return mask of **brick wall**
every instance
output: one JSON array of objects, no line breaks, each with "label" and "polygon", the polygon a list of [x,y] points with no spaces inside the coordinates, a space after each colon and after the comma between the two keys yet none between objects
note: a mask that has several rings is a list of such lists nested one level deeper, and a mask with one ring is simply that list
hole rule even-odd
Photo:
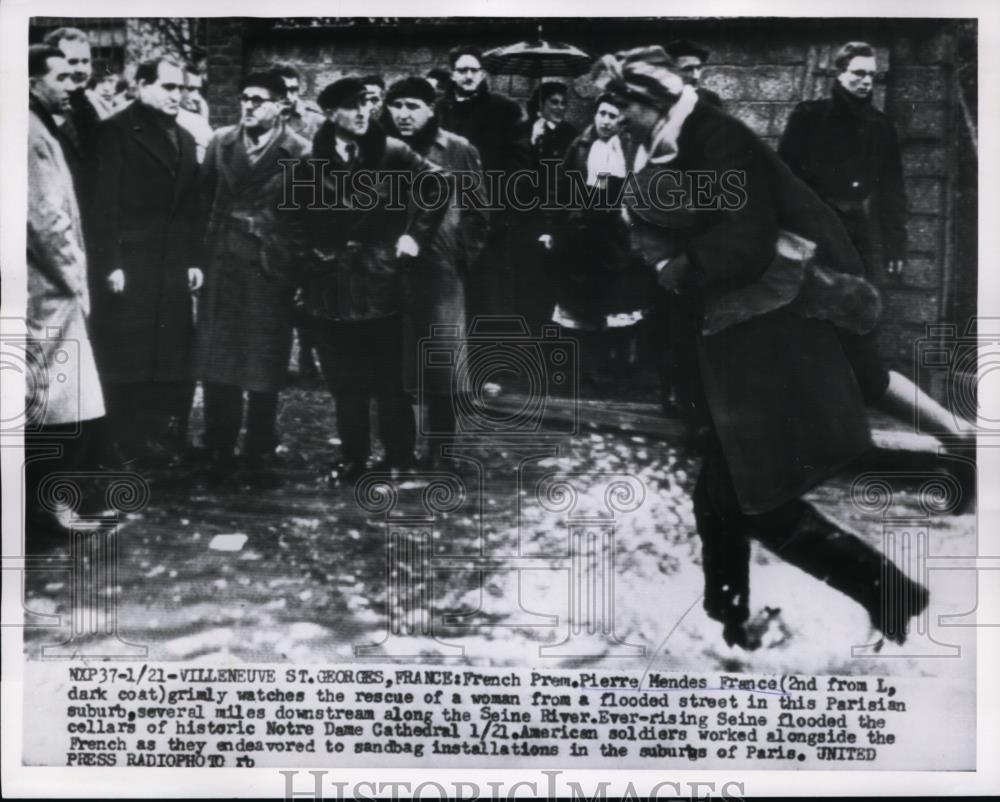
[{"label": "brick wall", "polygon": [[[901,138],[909,209],[909,263],[901,285],[882,284],[886,308],[881,340],[890,363],[912,374],[914,341],[924,334],[925,323],[942,321],[957,280],[970,280],[969,274],[957,277],[950,240],[955,165],[951,76],[952,36],[947,22],[922,20],[741,20],[659,20],[545,21],[545,38],[569,41],[594,54],[681,37],[695,38],[710,47],[714,55],[702,81],[722,96],[729,110],[775,146],[792,109],[801,99],[827,96],[832,55],[844,41],[864,39],[876,46],[882,70],[888,65],[887,79],[876,86],[876,102],[896,119]],[[488,47],[532,37],[536,23],[523,21],[457,22],[430,25],[413,22],[375,26],[345,23],[345,28],[275,30],[270,22],[217,19],[209,22],[210,97],[215,125],[234,121],[235,84],[244,69],[266,68],[278,60],[293,62],[302,69],[306,96],[314,97],[325,84],[345,74],[382,73],[387,81],[446,64],[448,49],[461,42]],[[592,90],[583,78],[571,82],[569,119],[579,125],[587,119]],[[490,76],[492,89],[526,101],[534,82],[522,76]]]}]

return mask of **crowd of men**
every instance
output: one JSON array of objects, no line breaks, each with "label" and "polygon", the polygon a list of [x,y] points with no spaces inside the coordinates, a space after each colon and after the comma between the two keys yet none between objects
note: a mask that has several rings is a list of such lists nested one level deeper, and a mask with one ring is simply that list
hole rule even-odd
[{"label": "crowd of men", "polygon": [[[370,404],[375,406],[385,458],[376,468],[395,471],[445,462],[439,445],[455,432],[456,385],[428,378],[424,393],[428,448],[415,456],[414,391],[419,378],[416,341],[441,324],[462,335],[477,315],[518,315],[532,332],[554,321],[580,340],[586,377],[634,358],[634,326],[645,317],[661,340],[670,401],[690,410],[697,406],[691,305],[656,281],[663,260],[636,249],[619,210],[596,207],[557,213],[486,210],[486,205],[392,203],[382,196],[362,209],[343,196],[326,208],[296,214],[281,208],[289,190],[288,161],[322,160],[329,175],[360,170],[455,174],[540,170],[545,159],[558,159],[601,196],[615,198],[627,176],[647,163],[653,139],[630,119],[624,97],[606,92],[594,101],[591,120],[582,132],[565,119],[570,90],[562,81],[542,81],[524,112],[516,101],[490,89],[481,53],[470,46],[452,50],[447,66],[387,84],[379,75],[340,78],[306,101],[301,73],[289,64],[244,76],[239,87],[239,121],[213,131],[201,71],[165,56],[138,65],[127,87],[117,74],[93,78],[86,33],[63,27],[30,48],[29,327],[45,351],[44,365],[67,341],[79,345],[77,382],[57,383],[45,371],[33,392],[48,399],[29,447],[62,433],[63,457],[29,462],[29,494],[53,469],[174,465],[183,475],[214,483],[238,476],[253,484],[272,487],[277,481],[279,394],[287,384],[295,331],[299,339],[299,373],[317,375],[314,354],[335,402],[341,449],[330,479],[350,483],[371,467]],[[905,201],[897,139],[892,122],[871,104],[876,53],[865,43],[852,43],[840,51],[832,97],[797,107],[781,143],[781,156],[846,223],[873,279],[903,270]],[[676,40],[665,49],[699,102],[720,109],[725,101],[698,84],[709,51],[696,43]],[[189,433],[188,424],[197,381],[204,387],[204,432]],[[52,527],[51,515],[42,509],[38,525]]]}]

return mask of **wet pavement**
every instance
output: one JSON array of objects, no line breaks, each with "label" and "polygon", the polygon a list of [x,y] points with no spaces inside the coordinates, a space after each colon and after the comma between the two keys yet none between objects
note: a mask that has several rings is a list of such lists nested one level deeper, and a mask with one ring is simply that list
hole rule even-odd
[{"label": "wet pavement", "polygon": [[[369,475],[355,487],[330,487],[321,475],[337,454],[333,407],[325,390],[297,387],[284,394],[279,425],[283,438],[282,487],[261,490],[234,482],[211,488],[152,472],[148,504],[126,515],[117,530],[118,568],[110,595],[117,603],[117,635],[82,624],[77,597],[59,556],[50,557],[26,579],[26,607],[32,614],[64,616],[60,629],[26,628],[26,650],[35,658],[44,646],[66,641],[83,655],[122,654],[121,641],[144,647],[149,660],[332,662],[410,660],[502,665],[868,673],[934,674],[971,671],[974,660],[927,660],[928,642],[961,643],[968,657],[973,629],[940,629],[938,615],[960,615],[976,606],[970,571],[936,571],[931,579],[930,635],[918,632],[905,647],[888,644],[871,657],[852,657],[852,648],[877,641],[861,607],[755,545],[751,579],[751,609],[760,612],[763,647],[752,653],[725,646],[718,626],[701,611],[700,543],[695,529],[690,495],[698,461],[677,444],[634,433],[603,430],[583,419],[576,435],[545,432],[519,437],[473,438],[457,447],[456,456],[466,468],[459,474]],[[937,559],[975,554],[975,516],[927,513],[918,477],[891,478],[892,500],[885,505],[851,495],[852,475],[820,487],[811,497],[821,509],[879,547],[894,548],[904,528]],[[916,550],[898,557],[911,574],[926,569]]]}]

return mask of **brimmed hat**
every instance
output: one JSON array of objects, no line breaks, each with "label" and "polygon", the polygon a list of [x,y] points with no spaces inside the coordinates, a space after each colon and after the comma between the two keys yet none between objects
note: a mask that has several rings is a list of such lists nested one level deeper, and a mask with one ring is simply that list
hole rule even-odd
[{"label": "brimmed hat", "polygon": [[366,95],[366,86],[359,78],[351,76],[339,79],[328,85],[321,91],[317,99],[318,105],[325,110],[352,106],[358,98]]}]

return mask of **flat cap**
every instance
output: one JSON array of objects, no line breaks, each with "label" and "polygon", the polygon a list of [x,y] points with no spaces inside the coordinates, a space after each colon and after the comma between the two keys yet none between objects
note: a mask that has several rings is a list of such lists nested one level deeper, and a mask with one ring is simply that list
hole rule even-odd
[{"label": "flat cap", "polygon": [[365,85],[358,77],[348,76],[337,80],[327,85],[320,93],[317,99],[318,105],[325,110],[352,106],[359,98],[366,95]]}]

